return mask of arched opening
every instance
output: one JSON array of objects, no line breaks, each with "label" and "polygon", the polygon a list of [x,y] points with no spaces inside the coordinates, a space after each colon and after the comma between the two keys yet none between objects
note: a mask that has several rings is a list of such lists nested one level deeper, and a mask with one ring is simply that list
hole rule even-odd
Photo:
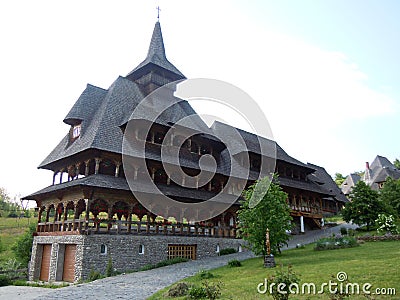
[{"label": "arched opening", "polygon": [[109,217],[112,218],[116,213],[118,220],[121,220],[123,216],[124,217],[126,221],[127,220],[130,213],[129,210],[129,206],[126,202],[122,201],[118,201],[113,205],[112,212],[112,216]]},{"label": "arched opening", "polygon": [[109,205],[108,204],[105,200],[101,199],[97,199],[91,203],[90,207],[90,211],[94,216],[96,218],[98,217],[100,213],[108,213],[108,209]]},{"label": "arched opening", "polygon": [[115,165],[112,161],[108,159],[105,159],[101,161],[99,171],[100,174],[109,175],[115,175]]},{"label": "arched opening", "polygon": [[55,221],[60,221],[62,220],[62,216],[64,211],[64,207],[63,203],[60,203],[57,205],[55,217]]}]

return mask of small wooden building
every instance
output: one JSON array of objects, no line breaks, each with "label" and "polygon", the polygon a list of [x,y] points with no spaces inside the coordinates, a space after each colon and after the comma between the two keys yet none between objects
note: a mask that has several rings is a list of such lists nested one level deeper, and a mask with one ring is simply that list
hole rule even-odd
[{"label": "small wooden building", "polygon": [[[125,77],[118,77],[108,89],[88,85],[63,121],[70,127],[68,133],[38,167],[53,171],[52,184],[24,198],[36,201],[39,212],[37,231],[34,238],[29,274],[30,280],[75,282],[87,278],[91,270],[104,271],[110,257],[114,268],[120,271],[130,270],[173,257],[184,257],[195,259],[218,255],[219,249],[234,248],[240,251],[244,250],[243,241],[236,238],[236,212],[239,208],[240,192],[259,178],[262,156],[259,141],[276,149],[274,155],[263,157],[273,171],[279,174],[279,182],[288,196],[288,201],[298,232],[321,227],[323,215],[337,212],[346,200],[323,168],[303,163],[291,157],[275,142],[218,122],[209,129],[187,101],[180,101],[163,112],[144,134],[139,125],[132,138],[145,147],[145,157],[131,155],[129,162],[124,161],[123,148],[124,132],[133,111],[145,97],[160,87],[186,77],[166,58],[160,23],[156,22],[146,59]],[[171,207],[159,207],[160,214],[146,208],[141,198],[157,198],[150,187],[155,184],[163,194],[180,203],[202,203],[221,193],[230,204],[220,214],[192,222],[190,210],[180,211]],[[179,162],[168,161],[170,165],[180,168],[187,176],[175,177],[166,171],[160,148],[167,137],[167,133],[174,126],[175,134],[168,137],[168,150],[178,149]],[[215,138],[214,134],[228,134],[232,128],[239,132],[246,144],[246,151],[239,147],[229,154],[223,142]],[[208,182],[201,183],[195,181],[200,170],[199,161],[205,155],[212,156],[217,163],[216,170]],[[179,133],[179,120],[190,116],[192,125],[190,139]],[[246,170],[242,162],[246,156],[250,170]],[[232,176],[229,169],[234,165],[237,175]],[[144,113],[142,122],[146,125],[149,120]],[[241,170],[249,176],[240,176]],[[148,106],[149,111],[156,108]],[[144,158],[145,165],[139,161]]]}]

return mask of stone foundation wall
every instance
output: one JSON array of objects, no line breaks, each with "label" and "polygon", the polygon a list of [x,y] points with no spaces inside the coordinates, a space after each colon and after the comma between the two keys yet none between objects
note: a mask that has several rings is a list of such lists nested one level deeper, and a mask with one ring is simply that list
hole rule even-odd
[{"label": "stone foundation wall", "polygon": [[[121,272],[135,270],[149,264],[154,264],[168,258],[168,244],[196,245],[196,259],[201,259],[218,255],[217,249],[233,248],[239,251],[245,251],[244,241],[239,239],[203,237],[157,236],[117,235],[99,235],[38,236],[34,237],[29,273],[29,280],[38,280],[40,276],[41,261],[43,248],[43,244],[52,244],[49,277],[49,282],[62,280],[62,271],[64,260],[64,254],[65,244],[76,244],[75,282],[81,279],[86,279],[91,270],[98,271],[104,275],[109,258],[111,258],[114,269]],[[143,253],[139,252],[144,249]]]},{"label": "stone foundation wall", "polygon": [[[136,270],[148,264],[153,264],[168,259],[168,244],[197,245],[196,260],[219,255],[216,251],[218,244],[219,249],[229,248],[233,248],[237,250],[241,249],[245,250],[243,240],[237,239],[197,237],[159,236],[140,236],[118,235],[93,235],[91,236],[85,236],[83,250],[84,252],[83,257],[82,278],[87,278],[91,269],[98,271],[104,275],[109,258],[111,258],[114,269],[121,272],[132,270]],[[101,254],[101,245],[106,245],[106,253]],[[144,254],[139,253],[141,244],[144,248]]]}]

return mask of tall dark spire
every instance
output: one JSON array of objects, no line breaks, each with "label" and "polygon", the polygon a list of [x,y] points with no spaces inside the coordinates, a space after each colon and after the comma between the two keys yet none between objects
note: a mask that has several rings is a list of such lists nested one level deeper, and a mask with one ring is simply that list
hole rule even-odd
[{"label": "tall dark spire", "polygon": [[186,78],[173,64],[169,62],[166,56],[162,33],[160,23],[161,22],[157,21],[154,28],[149,47],[146,59],[141,63],[132,71],[126,77],[132,80],[136,80],[141,77],[151,72],[155,72],[168,78],[168,81],[173,81]]}]

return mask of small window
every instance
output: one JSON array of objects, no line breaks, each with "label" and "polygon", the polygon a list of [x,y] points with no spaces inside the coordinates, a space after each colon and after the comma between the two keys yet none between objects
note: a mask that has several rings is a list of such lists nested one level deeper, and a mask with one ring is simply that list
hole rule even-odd
[{"label": "small window", "polygon": [[144,254],[145,248],[144,250],[144,245],[140,245],[139,248],[139,254]]},{"label": "small window", "polygon": [[80,125],[75,125],[73,128],[72,137],[74,138],[78,138],[80,136],[81,130],[81,125],[79,124]]},{"label": "small window", "polygon": [[214,252],[219,253],[220,253],[220,247],[218,243],[216,246],[216,251]]},{"label": "small window", "polygon": [[102,244],[100,248],[100,254],[104,255],[107,254],[107,246],[104,244]]}]

